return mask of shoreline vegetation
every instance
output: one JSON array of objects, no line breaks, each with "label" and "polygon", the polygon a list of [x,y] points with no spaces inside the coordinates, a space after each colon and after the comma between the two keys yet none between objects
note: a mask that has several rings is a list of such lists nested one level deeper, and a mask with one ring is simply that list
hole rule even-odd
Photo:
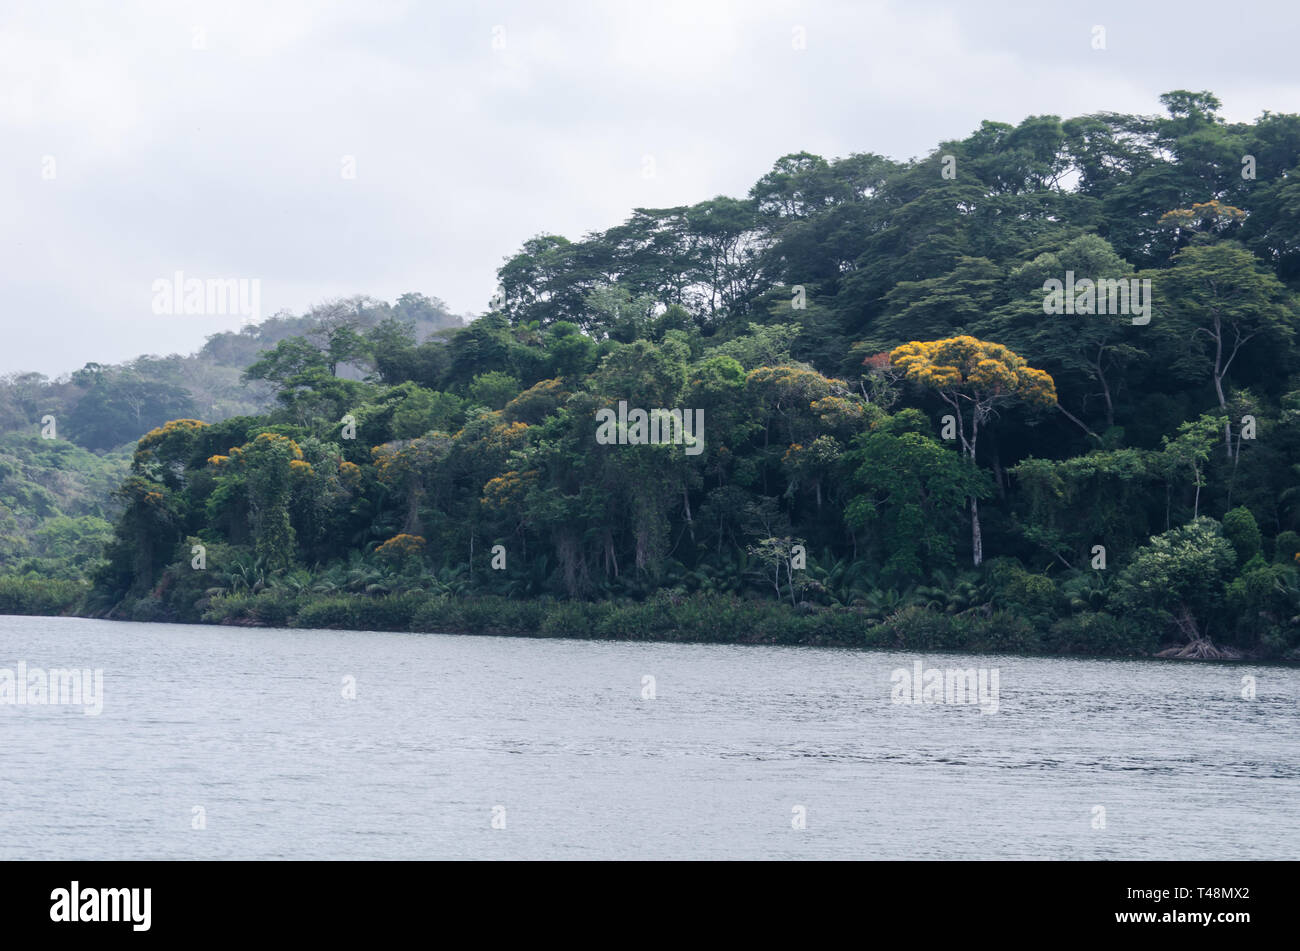
[{"label": "shoreline vegetation", "polygon": [[[884,617],[865,608],[805,607],[719,595],[659,595],[642,602],[581,602],[540,599],[515,600],[493,595],[464,597],[415,593],[372,596],[359,594],[311,596],[269,590],[253,594],[210,598],[199,618],[187,620],[123,615],[120,611],[100,616],[109,620],[237,626],[663,642],[834,647],[874,650],[930,650],[960,653],[1009,653],[1025,655],[1236,660],[1260,659],[1232,648],[1216,648],[1209,640],[1171,646],[1133,624],[1100,611],[1075,615],[1041,628],[1010,611],[972,609],[954,615],[917,604],[901,607]],[[0,578],[0,615],[96,617],[81,610],[90,585],[74,581]]]},{"label": "shoreline vegetation", "polygon": [[540,233],[500,266],[490,308],[464,324],[435,299],[409,292],[392,304],[356,296],[214,337],[196,358],[143,358],[121,368],[90,364],[64,381],[29,373],[0,379],[0,610],[144,621],[1103,655],[1300,660],[1300,115],[1266,112],[1251,122],[1228,122],[1210,91],[1164,93],[1161,115],[1028,116],[1017,125],[991,121],[922,157],[784,155],[741,197],[720,196],[677,208],[636,208],[622,224],[576,239]]}]

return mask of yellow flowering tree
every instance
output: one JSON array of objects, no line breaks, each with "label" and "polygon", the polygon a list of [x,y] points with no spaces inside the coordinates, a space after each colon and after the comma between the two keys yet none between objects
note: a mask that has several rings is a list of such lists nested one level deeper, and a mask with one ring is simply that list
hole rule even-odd
[{"label": "yellow flowering tree", "polygon": [[399,569],[409,568],[418,565],[423,556],[426,546],[426,540],[423,536],[401,533],[389,539],[375,549],[375,555],[378,559]]},{"label": "yellow flowering tree", "polygon": [[139,441],[132,462],[132,471],[163,482],[174,488],[180,485],[180,478],[208,424],[195,419],[176,419],[146,433]]},{"label": "yellow flowering tree", "polygon": [[[1048,373],[1029,366],[1023,358],[1003,345],[965,335],[934,341],[906,343],[890,353],[890,362],[907,380],[932,390],[952,408],[962,453],[975,465],[977,444],[981,426],[989,422],[1000,406],[1018,401],[1041,407],[1054,407],[1057,401],[1054,381]],[[983,556],[977,497],[969,498],[972,524],[973,564],[980,566]]]},{"label": "yellow flowering tree", "polygon": [[436,475],[440,466],[447,458],[451,445],[451,437],[444,433],[432,432],[418,439],[396,441],[372,448],[371,452],[379,482],[393,492],[399,502],[405,503],[405,513],[402,531],[406,534],[418,534],[422,529],[419,512],[429,486],[436,483]]}]

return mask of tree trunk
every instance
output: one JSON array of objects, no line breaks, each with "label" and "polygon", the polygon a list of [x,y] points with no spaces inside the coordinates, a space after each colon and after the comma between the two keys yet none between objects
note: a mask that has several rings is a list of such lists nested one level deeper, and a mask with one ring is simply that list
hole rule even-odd
[{"label": "tree trunk", "polygon": [[[1214,336],[1216,347],[1214,373],[1214,383],[1219,404],[1221,409],[1226,411],[1226,400],[1222,384],[1223,377],[1226,373],[1223,363],[1223,333],[1221,323],[1217,312],[1214,319]],[[1231,423],[1229,419],[1225,424],[1225,443],[1227,454],[1232,455]]]},{"label": "tree trunk", "polygon": [[1106,417],[1108,429],[1114,427],[1114,408],[1112,399],[1109,388],[1105,380],[1104,374],[1101,374],[1101,380],[1103,393],[1106,409]]},{"label": "tree trunk", "polygon": [[1114,409],[1110,390],[1106,380],[1102,363],[1104,356],[1104,344],[1098,350],[1096,361],[1092,365],[1102,389],[1102,393],[1105,403],[1107,424],[1108,428],[1114,426]]},{"label": "tree trunk", "polygon": [[982,536],[978,511],[978,500],[972,495],[971,502],[972,535],[973,553],[973,565],[978,568],[982,563],[983,558],[982,545]]},{"label": "tree trunk", "polygon": [[408,490],[407,510],[403,528],[404,533],[414,535],[422,535],[423,531],[419,513],[424,488],[416,481]]},{"label": "tree trunk", "polygon": [[1174,616],[1175,622],[1180,630],[1187,639],[1189,643],[1201,640],[1203,636],[1199,628],[1195,617],[1186,605],[1180,603],[1179,607]]}]

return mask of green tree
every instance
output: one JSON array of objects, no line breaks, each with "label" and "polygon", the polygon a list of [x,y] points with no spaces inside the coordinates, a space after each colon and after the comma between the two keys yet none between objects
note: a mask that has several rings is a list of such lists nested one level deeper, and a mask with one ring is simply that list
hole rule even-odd
[{"label": "green tree", "polygon": [[306,475],[312,467],[303,458],[302,450],[294,440],[276,433],[262,432],[243,446],[232,448],[229,455],[213,457],[211,462],[224,472],[225,490],[214,495],[214,503],[219,504],[238,486],[246,493],[248,526],[256,554],[271,568],[286,568],[294,562],[295,538],[289,510],[293,479],[298,475]]},{"label": "green tree", "polygon": [[473,403],[489,407],[494,410],[499,410],[520,393],[521,387],[518,379],[505,372],[493,370],[477,375],[469,386],[469,399]]},{"label": "green tree", "polygon": [[954,529],[961,521],[961,510],[971,497],[986,497],[992,492],[989,478],[956,453],[924,434],[925,416],[914,410],[906,410],[855,439],[852,450],[844,457],[852,469],[851,484],[856,493],[845,510],[845,523],[856,531],[874,529],[885,557],[882,574],[891,582],[902,583],[922,578],[927,571],[952,566]]},{"label": "green tree", "polygon": [[1224,588],[1236,563],[1236,556],[1231,545],[1223,536],[1219,522],[1203,517],[1152,538],[1149,544],[1138,550],[1117,578],[1113,599],[1118,612],[1129,612],[1144,622],[1164,628],[1172,625],[1190,642],[1210,639],[1211,627],[1221,611]]},{"label": "green tree", "polygon": [[328,369],[333,376],[333,369],[324,353],[304,337],[292,337],[278,342],[273,349],[261,355],[258,360],[248,367],[244,374],[246,380],[265,380],[278,389],[282,389],[298,378],[315,369]]},{"label": "green tree", "polygon": [[1226,513],[1222,522],[1222,532],[1236,552],[1238,563],[1244,566],[1260,553],[1262,542],[1261,534],[1254,516],[1249,509],[1239,506]]},{"label": "green tree", "polygon": [[[1225,382],[1233,366],[1251,340],[1261,347],[1288,348],[1294,335],[1296,312],[1279,280],[1262,270],[1248,251],[1232,242],[1187,247],[1176,256],[1174,265],[1155,286],[1178,322],[1189,330],[1188,340],[1208,363],[1220,411],[1226,411],[1228,404]],[[1223,429],[1226,447],[1231,454],[1231,420],[1224,420]]]},{"label": "green tree", "polygon": [[1157,459],[1157,466],[1170,481],[1181,472],[1190,472],[1194,489],[1193,518],[1198,517],[1201,491],[1206,484],[1204,474],[1218,427],[1225,424],[1224,418],[1204,414],[1196,420],[1181,424],[1175,437],[1163,437],[1163,447]]}]

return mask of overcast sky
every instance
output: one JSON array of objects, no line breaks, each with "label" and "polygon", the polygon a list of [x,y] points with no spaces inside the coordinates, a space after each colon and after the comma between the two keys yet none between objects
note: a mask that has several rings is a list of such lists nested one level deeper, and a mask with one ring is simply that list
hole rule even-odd
[{"label": "overcast sky", "polygon": [[[495,288],[495,269],[529,237],[545,231],[576,237],[617,224],[635,207],[669,206],[744,192],[780,155],[804,149],[830,158],[866,150],[904,159],[971,132],[984,117],[1014,123],[1031,114],[1078,115],[1094,111],[1159,112],[1158,94],[1176,88],[1214,91],[1230,120],[1252,120],[1262,111],[1300,112],[1299,6],[1293,0],[1235,3],[901,3],[648,0],[641,2],[354,2],[74,3],[0,1],[0,369],[66,373],[89,361],[116,362],[143,353],[191,352],[211,333],[240,326],[241,315],[154,314],[154,281],[182,272],[187,278],[259,280],[261,316],[359,293],[389,300],[408,290],[443,298],[456,313],[483,312]],[[1092,48],[1096,26],[1105,27],[1105,50]]]}]

